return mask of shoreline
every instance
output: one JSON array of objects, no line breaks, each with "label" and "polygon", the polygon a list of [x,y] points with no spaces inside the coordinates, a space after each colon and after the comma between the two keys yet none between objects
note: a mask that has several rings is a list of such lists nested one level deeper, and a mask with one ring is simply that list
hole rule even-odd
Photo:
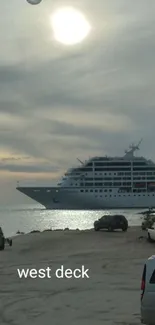
[{"label": "shoreline", "polygon": [[[99,213],[95,211],[91,213],[86,212],[80,213],[76,211],[75,212],[71,211],[65,211],[54,213],[56,212],[50,211],[51,212],[45,211],[37,212],[32,209],[28,209],[28,207],[22,212],[18,211],[14,213],[11,209],[10,212],[4,211],[0,211],[0,224],[3,229],[6,236],[15,236],[18,230],[21,232],[28,233],[31,231],[36,229],[42,231],[48,228],[55,230],[60,229],[64,230],[65,228],[69,228],[73,230],[79,228],[80,232],[82,230],[89,229],[93,228],[94,221],[99,219],[105,212]],[[129,226],[139,226],[142,221],[142,217],[135,212],[127,211],[120,211],[128,219]],[[115,213],[121,213],[116,210]]]},{"label": "shoreline", "polygon": [[[40,230],[36,229],[32,230],[32,231],[25,233],[21,231],[17,231],[16,234],[7,237],[13,238],[17,236],[23,236],[33,234],[41,234],[47,232],[68,232],[72,233],[81,232],[95,232],[94,228],[84,229],[73,229],[67,228],[53,229],[49,228],[49,229]],[[132,225],[128,227],[128,230],[128,231],[124,233],[126,233],[130,230],[129,229],[140,230],[141,230],[141,226],[136,226]],[[109,233],[123,232],[120,230],[115,230],[111,232]],[[109,234],[108,230],[101,230],[98,232],[102,232],[104,233],[108,232]],[[146,231],[143,231],[144,234],[146,234]]]},{"label": "shoreline", "polygon": [[[148,242],[146,236],[146,232],[141,230],[140,226],[131,226],[127,232],[117,231],[113,232],[88,230],[79,231],[75,230],[64,231],[60,230],[46,231],[14,236],[12,248],[6,245],[5,251],[0,252],[1,258],[0,270],[2,279],[1,289],[0,322],[1,324],[14,322],[18,325],[39,325],[52,323],[61,325],[63,319],[69,325],[95,325],[108,325],[129,324],[140,325],[140,285],[142,272],[144,263],[147,258],[154,254],[155,245]],[[89,278],[80,279],[72,278],[56,278],[55,271],[62,266],[66,269],[81,269],[82,265],[89,270]],[[42,279],[38,278],[33,279],[30,277],[20,279],[17,273],[17,269],[34,269],[36,270],[45,269],[49,266],[53,272],[51,278],[47,278]]]}]

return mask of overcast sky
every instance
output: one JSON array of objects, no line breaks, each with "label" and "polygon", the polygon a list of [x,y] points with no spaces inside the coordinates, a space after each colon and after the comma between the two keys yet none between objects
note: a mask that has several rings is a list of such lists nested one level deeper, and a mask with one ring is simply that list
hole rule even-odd
[{"label": "overcast sky", "polygon": [[[28,180],[42,182],[51,181],[52,186],[66,170],[76,164],[76,158],[84,160],[94,155],[123,155],[125,150],[131,142],[137,142],[143,137],[140,154],[155,160],[155,145],[154,141],[155,123],[155,0],[116,0],[68,0],[42,0],[42,4],[35,6],[30,5],[24,0],[0,0],[0,40],[1,44],[0,57],[0,204],[33,202],[15,190],[17,180],[23,181]],[[89,37],[80,44],[68,47],[54,42],[50,21],[50,17],[53,11],[60,6],[67,6],[71,5],[84,13],[92,27]]]}]

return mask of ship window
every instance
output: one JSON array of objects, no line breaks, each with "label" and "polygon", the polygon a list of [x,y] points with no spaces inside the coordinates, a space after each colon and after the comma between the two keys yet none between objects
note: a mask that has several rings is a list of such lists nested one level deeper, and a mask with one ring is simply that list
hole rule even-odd
[{"label": "ship window", "polygon": [[80,168],[80,171],[85,172],[92,171],[92,168]]},{"label": "ship window", "polygon": [[92,188],[90,191],[91,192],[93,192]]},{"label": "ship window", "polygon": [[146,162],[144,161],[139,161],[135,162],[134,160],[133,165],[134,166],[146,166]]},{"label": "ship window", "polygon": [[102,190],[98,190],[101,192],[102,192]]},{"label": "ship window", "polygon": [[102,186],[102,183],[95,183],[95,186]]},{"label": "ship window", "polygon": [[112,186],[112,183],[106,182],[108,183],[104,183],[104,186]]},{"label": "ship window", "polygon": [[[122,171],[122,169],[122,168],[115,167],[111,167],[110,169],[111,173],[113,170],[114,172],[118,171]],[[95,171],[99,171],[97,172],[101,171],[105,171],[105,168],[107,171],[107,168],[97,167],[99,168],[95,168]],[[123,168],[124,171],[129,171],[132,169],[130,168],[124,167],[126,168]],[[155,168],[154,169],[155,171]]]},{"label": "ship window", "polygon": [[155,167],[146,166],[144,167],[135,167],[134,166],[133,171],[155,171]]},{"label": "ship window", "polygon": [[149,282],[153,284],[155,284],[155,270],[154,270],[151,277]]},{"label": "ship window", "polygon": [[80,191],[83,192],[83,190]]},{"label": "ship window", "polygon": [[107,167],[114,166],[122,166],[122,167],[126,166],[130,166],[132,164],[129,162],[122,161],[120,162],[97,162],[96,161],[95,166],[103,166]]},{"label": "ship window", "polygon": [[92,166],[92,162],[88,163],[87,162],[86,167],[91,167]]},{"label": "ship window", "polygon": [[106,188],[104,191],[105,192],[107,192]]},{"label": "ship window", "polygon": [[98,192],[98,190],[95,190],[95,192]]},{"label": "ship window", "polygon": [[87,187],[93,186],[93,183],[85,183],[85,186],[89,186]]}]

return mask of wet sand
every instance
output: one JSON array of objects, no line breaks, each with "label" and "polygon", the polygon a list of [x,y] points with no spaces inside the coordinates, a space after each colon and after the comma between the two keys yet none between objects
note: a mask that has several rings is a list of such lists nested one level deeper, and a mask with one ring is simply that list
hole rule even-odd
[{"label": "wet sand", "polygon": [[[0,252],[0,274],[1,278],[0,301],[0,324],[21,325],[50,325],[48,324],[59,325],[65,324],[70,325],[98,325],[102,324],[136,325],[140,324],[140,286],[143,264],[146,258],[155,253],[155,244],[148,243],[146,238],[138,238],[147,235],[145,231],[143,233],[139,227],[131,227],[127,233],[119,232],[110,233],[106,232],[82,231],[57,231],[38,233],[18,236],[13,239],[13,247],[6,246],[5,250]],[[55,271],[62,265],[66,268],[75,269],[84,265],[88,272],[89,278],[79,279],[72,278],[56,279]],[[51,267],[51,278],[34,278],[20,279],[17,272],[17,268],[45,269]]]}]

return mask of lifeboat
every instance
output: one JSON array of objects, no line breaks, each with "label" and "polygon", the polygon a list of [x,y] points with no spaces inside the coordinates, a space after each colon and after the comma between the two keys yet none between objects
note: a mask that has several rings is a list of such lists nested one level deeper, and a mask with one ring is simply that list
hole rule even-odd
[{"label": "lifeboat", "polygon": [[155,187],[155,183],[148,183],[148,187]]},{"label": "lifeboat", "polygon": [[137,187],[135,188],[140,187],[145,187],[145,183],[135,183],[134,187]]}]

